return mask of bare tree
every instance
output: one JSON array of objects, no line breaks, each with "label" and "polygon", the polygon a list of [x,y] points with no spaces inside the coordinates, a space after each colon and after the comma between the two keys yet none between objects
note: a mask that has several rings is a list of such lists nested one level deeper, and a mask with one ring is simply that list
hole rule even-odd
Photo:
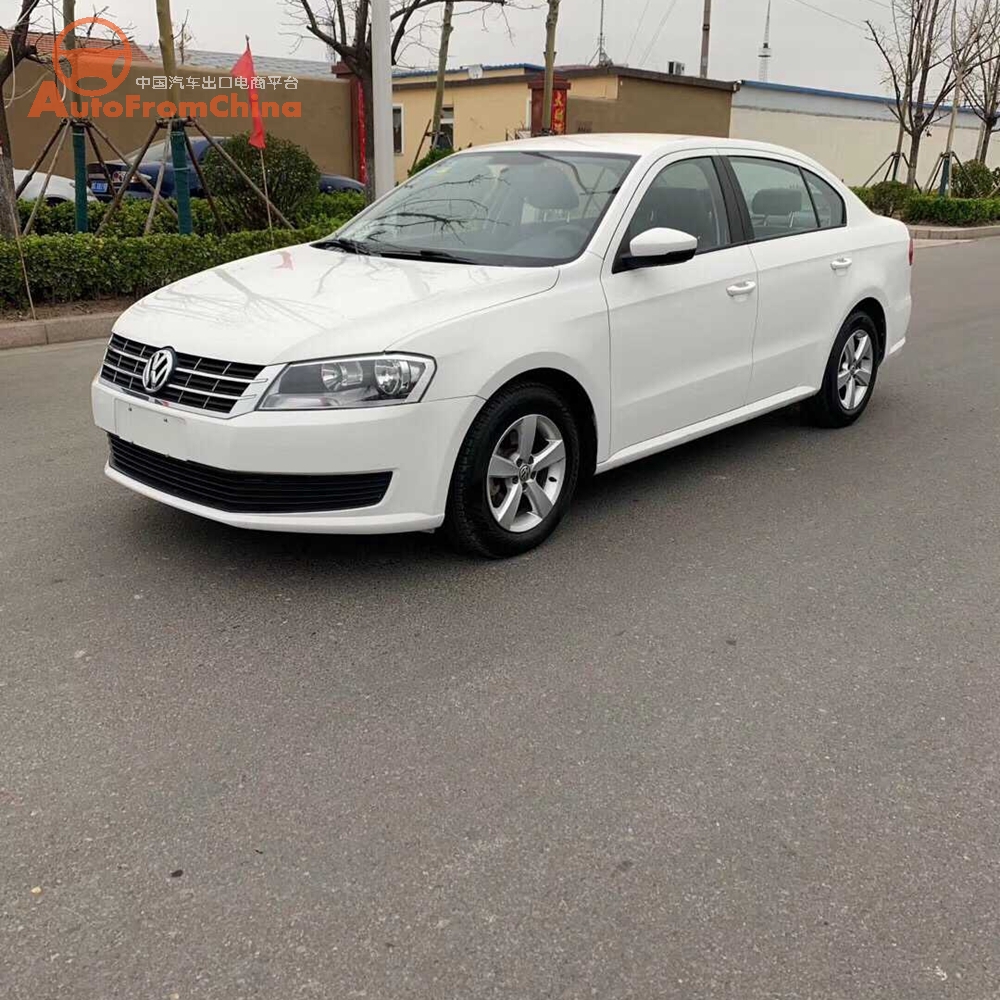
[{"label": "bare tree", "polygon": [[985,5],[983,26],[979,36],[974,58],[977,65],[974,71],[966,78],[963,93],[963,97],[969,107],[983,123],[982,137],[977,152],[977,159],[985,163],[987,159],[991,137],[1000,124],[1000,3],[990,0]]},{"label": "bare tree", "polygon": [[[344,62],[347,67],[360,81],[365,111],[366,161],[371,164],[374,159],[374,147],[370,0],[285,0],[307,32],[321,41]],[[391,19],[392,25],[391,58],[394,66],[407,40],[407,34],[415,28],[429,9],[443,4],[447,0],[392,0]],[[467,0],[478,10],[506,5],[509,0]]]},{"label": "bare tree", "polygon": [[450,37],[452,32],[452,21],[454,6],[454,0],[445,0],[441,31],[438,58],[438,66],[431,129],[431,149],[437,149],[440,141],[440,130]]},{"label": "bare tree", "polygon": [[870,36],[886,63],[888,80],[893,90],[891,109],[903,134],[909,137],[907,183],[911,188],[915,185],[921,143],[927,129],[941,117],[942,104],[954,91],[957,72],[960,66],[970,73],[979,64],[968,54],[978,43],[978,34],[967,27],[976,21],[972,13],[976,3],[965,0],[961,23],[968,28],[953,37],[951,30],[952,13],[960,0],[891,0],[891,28],[885,29],[877,26],[870,20],[866,22]]},{"label": "bare tree", "polygon": [[552,123],[552,108],[554,73],[556,54],[555,44],[560,0],[548,0],[548,10],[546,20],[546,30],[545,67],[540,127],[542,131],[547,133],[551,131]]},{"label": "bare tree", "polygon": [[42,0],[21,0],[19,15],[13,27],[8,30],[8,43],[6,51],[0,59],[0,236],[12,238],[19,233],[13,170],[13,162],[6,104],[2,91],[18,65],[25,59],[37,58],[37,47],[29,38],[31,19]]}]

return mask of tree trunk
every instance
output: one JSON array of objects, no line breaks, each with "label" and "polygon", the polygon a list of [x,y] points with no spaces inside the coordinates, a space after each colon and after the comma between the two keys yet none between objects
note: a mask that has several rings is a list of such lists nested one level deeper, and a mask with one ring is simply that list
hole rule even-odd
[{"label": "tree trunk", "polygon": [[374,140],[374,118],[372,77],[370,64],[358,66],[357,74],[361,84],[364,109],[366,180],[366,199],[370,202],[375,199]]},{"label": "tree trunk", "polygon": [[[75,10],[76,4],[76,0],[63,0],[62,4],[63,16],[63,27],[67,26],[76,20]],[[75,31],[68,33],[61,45],[62,48],[69,49],[75,49]]]},{"label": "tree trunk", "polygon": [[546,19],[545,71],[540,128],[545,135],[551,133],[554,71],[556,52],[555,45],[559,6],[560,0],[548,0],[548,13]]},{"label": "tree trunk", "polygon": [[898,129],[897,139],[894,157],[892,165],[892,174],[891,179],[894,181],[898,180],[898,176],[902,155],[902,151],[905,132],[901,122]]},{"label": "tree trunk", "polygon": [[907,172],[907,186],[913,188],[917,186],[917,169],[920,146],[923,135],[923,127],[913,129],[911,137],[909,157],[909,162]]},{"label": "tree trunk", "polygon": [[[168,78],[177,76],[177,67],[174,43],[174,34],[170,8],[170,0],[156,0],[156,7],[159,32],[159,42],[164,72]],[[175,85],[169,88],[171,100],[175,105],[179,104],[180,97],[178,87]]]},{"label": "tree trunk", "polygon": [[997,119],[990,119],[985,123],[980,152],[978,158],[983,164],[986,164],[992,134],[996,127],[997,123]]},{"label": "tree trunk", "polygon": [[452,31],[452,17],[454,5],[453,0],[446,0],[444,8],[439,51],[438,67],[433,114],[431,128],[431,149],[437,149],[439,141],[440,128],[450,35]]},{"label": "tree trunk", "polygon": [[0,92],[0,166],[0,237],[13,238],[19,234],[20,229],[15,192],[16,188],[13,172],[13,161],[10,154],[11,149],[6,107],[5,103]]}]

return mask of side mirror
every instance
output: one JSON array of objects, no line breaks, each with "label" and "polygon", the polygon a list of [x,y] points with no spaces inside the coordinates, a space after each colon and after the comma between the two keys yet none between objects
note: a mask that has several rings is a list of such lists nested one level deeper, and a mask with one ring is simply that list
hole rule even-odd
[{"label": "side mirror", "polygon": [[616,264],[615,270],[628,270],[681,263],[692,259],[697,252],[698,242],[697,238],[685,232],[668,228],[652,228],[638,235],[630,241],[628,254],[623,255]]}]

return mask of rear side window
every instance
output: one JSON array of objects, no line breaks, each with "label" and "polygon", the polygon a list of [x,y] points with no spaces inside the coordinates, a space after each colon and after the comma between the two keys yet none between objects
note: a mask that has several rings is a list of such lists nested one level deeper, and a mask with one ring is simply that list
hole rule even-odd
[{"label": "rear side window", "polygon": [[798,167],[780,161],[753,158],[733,157],[730,161],[750,213],[755,238],[761,240],[813,231],[819,228],[811,197]]},{"label": "rear side window", "polygon": [[821,228],[835,228],[845,225],[846,221],[845,205],[841,197],[831,185],[813,173],[803,169],[803,174],[812,197]]},{"label": "rear side window", "polygon": [[731,243],[724,198],[714,163],[710,157],[700,157],[673,163],[664,168],[655,178],[642,198],[628,229],[626,245],[635,237],[652,228],[668,228],[685,232],[698,238],[698,252],[721,248]]}]

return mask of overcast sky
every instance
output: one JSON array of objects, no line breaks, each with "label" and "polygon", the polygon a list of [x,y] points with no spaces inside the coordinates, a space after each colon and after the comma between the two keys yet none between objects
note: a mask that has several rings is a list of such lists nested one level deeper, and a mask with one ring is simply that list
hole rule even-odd
[{"label": "overcast sky", "polygon": [[[882,72],[875,49],[864,37],[862,21],[887,19],[889,0],[772,0],[771,81],[855,92],[882,93]],[[688,73],[698,74],[702,0],[606,0],[606,47],[613,60],[662,71],[671,59],[686,63]],[[324,47],[314,40],[298,41],[289,0],[172,0],[174,19],[179,22],[189,8],[193,48],[240,52],[245,34],[250,34],[253,48],[259,54],[324,59]],[[506,20],[495,14],[458,16],[451,44],[451,64],[543,61],[545,4],[536,1],[532,9],[507,10]],[[767,0],[714,0],[710,76],[726,79],[758,78],[757,53],[762,40]],[[600,0],[562,0],[557,45],[559,62],[588,62],[596,52]],[[100,0],[98,6],[108,5],[109,16],[130,24],[139,42],[156,42],[155,0]],[[433,53],[413,47],[406,54],[407,64],[425,66],[433,61]],[[7,25],[12,22],[19,4],[14,0],[0,0]],[[82,16],[93,8],[78,0],[78,12]],[[525,8],[532,0],[511,0]],[[458,3],[457,11],[475,5]]]}]

